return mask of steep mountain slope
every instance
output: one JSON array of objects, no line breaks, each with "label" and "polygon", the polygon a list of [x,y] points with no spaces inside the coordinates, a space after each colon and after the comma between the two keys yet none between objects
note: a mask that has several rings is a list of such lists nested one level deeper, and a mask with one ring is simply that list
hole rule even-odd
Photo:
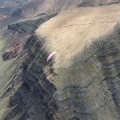
[{"label": "steep mountain slope", "polygon": [[[62,12],[55,17],[44,23],[36,30],[36,34],[32,35],[26,42],[24,47],[21,52],[16,58],[6,61],[6,62],[1,60],[1,64],[7,67],[4,67],[5,71],[9,73],[4,75],[1,70],[0,73],[3,74],[1,77],[1,93],[0,104],[1,108],[2,108],[0,112],[1,120],[102,120],[120,120],[120,80],[119,76],[120,72],[119,52],[120,46],[119,39],[120,41],[120,4],[106,6],[96,7],[79,8]],[[57,53],[48,63],[46,60],[49,54],[54,51],[57,51]],[[11,65],[9,68],[7,64]]]},{"label": "steep mountain slope", "polygon": [[119,75],[120,71],[119,67],[120,65],[119,61],[120,57],[119,52],[120,46],[119,48],[120,42],[120,5],[109,5],[111,6],[88,8],[83,8],[72,10],[65,12],[63,12],[56,17],[41,25],[39,29],[36,32],[39,38],[45,38],[45,43],[43,47],[48,53],[50,52],[57,51],[57,53],[54,57],[53,66],[52,65],[53,73],[50,72],[51,68],[49,68],[47,74],[47,78],[56,88],[54,95],[53,95],[55,99],[59,109],[55,112],[54,117],[55,120],[119,120],[120,118],[119,114],[120,114],[120,79]]},{"label": "steep mountain slope", "polygon": [[[116,3],[120,3],[120,0],[33,0],[0,0],[0,74],[0,120],[120,120],[120,59],[119,55],[120,43],[120,4],[113,4]],[[55,51],[56,53],[48,62],[46,61],[49,54]],[[89,6],[95,6],[93,7],[87,7]],[[57,15],[58,12],[62,12]]]},{"label": "steep mountain slope", "polygon": [[89,6],[104,5],[108,4],[119,3],[120,1],[120,0],[50,0],[52,1],[48,0],[36,0],[34,1],[30,1],[26,4],[23,7],[23,12],[24,16],[31,16],[44,13],[57,13],[63,10],[74,8],[82,6]]},{"label": "steep mountain slope", "polygon": [[27,20],[20,21],[16,23],[13,23],[7,26],[6,30],[4,32],[4,36],[6,36],[6,40],[7,38],[5,45],[6,50],[4,50],[3,56],[3,60],[7,60],[12,59],[12,58],[17,56],[19,54],[20,50],[24,45],[28,38],[33,35],[35,31],[38,27],[40,25],[44,22],[55,16],[56,16],[56,14],[53,14],[49,15],[42,15],[35,18],[34,18]]},{"label": "steep mountain slope", "polygon": [[50,0],[52,1],[46,0],[14,0],[0,0],[0,27],[5,27],[5,25],[9,24],[18,20],[22,18],[27,18],[31,19],[31,17],[39,15],[47,14],[51,14],[58,13],[64,10],[70,9],[78,7],[89,6],[107,5],[109,4],[120,3],[120,0],[73,0]]},{"label": "steep mountain slope", "polygon": [[73,0],[75,1],[71,0],[50,0],[52,1],[46,0],[33,0],[35,1],[31,0],[0,0],[0,19],[6,18],[8,16],[18,17],[22,16],[27,17],[32,17],[36,15],[49,13],[50,14],[55,13],[59,13],[59,12],[64,10],[78,7],[89,6],[107,5],[109,4],[120,3],[120,0]]}]

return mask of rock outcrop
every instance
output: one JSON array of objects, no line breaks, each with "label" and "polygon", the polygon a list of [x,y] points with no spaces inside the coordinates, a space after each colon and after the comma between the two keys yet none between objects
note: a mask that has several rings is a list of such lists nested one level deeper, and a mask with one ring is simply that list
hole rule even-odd
[{"label": "rock outcrop", "polygon": [[[31,119],[34,120],[53,120],[53,113],[58,109],[56,103],[55,105],[56,102],[52,95],[54,95],[53,94],[55,90],[54,84],[53,86],[47,79],[47,75],[44,73],[44,69],[46,64],[45,58],[46,60],[46,52],[39,48],[43,47],[42,46],[42,42],[38,41],[38,39],[34,36],[32,36],[26,43],[24,47],[23,52],[19,57],[19,66],[17,70],[17,73],[13,79],[13,83],[12,84],[8,86],[7,91],[12,92],[9,104],[8,109],[12,108],[12,109],[7,115],[3,116],[2,120],[9,120],[13,119],[18,120],[16,119],[23,120]],[[5,113],[6,114],[7,110]]]},{"label": "rock outcrop", "polygon": [[8,36],[6,37],[8,41],[6,44],[7,47],[5,48],[7,48],[3,54],[3,60],[8,60],[13,58],[17,56],[18,55],[20,50],[24,45],[27,39],[34,34],[35,31],[38,27],[40,25],[48,20],[53,17],[57,15],[56,14],[53,14],[49,15],[43,15],[39,16],[36,18],[30,19],[32,20],[27,20],[23,21],[8,25],[8,26],[4,33],[4,36]]}]

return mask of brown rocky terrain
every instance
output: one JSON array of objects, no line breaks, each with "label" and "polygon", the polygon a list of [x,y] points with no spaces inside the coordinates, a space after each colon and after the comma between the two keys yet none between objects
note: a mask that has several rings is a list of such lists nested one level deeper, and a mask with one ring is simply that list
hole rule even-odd
[{"label": "brown rocky terrain", "polygon": [[[120,2],[119,0],[74,0],[56,0],[50,1],[35,0],[37,1],[29,0],[23,3],[20,8],[16,6],[20,5],[21,1],[16,2],[11,0],[11,6],[14,2],[15,8],[8,16],[9,16],[7,23],[6,20],[0,31],[0,120],[120,120],[120,59],[119,55],[120,43],[120,4],[114,4]],[[48,55],[53,52],[58,52],[47,62]],[[10,2],[1,0],[0,2],[6,6]],[[19,16],[20,10],[21,9],[23,13]]]}]

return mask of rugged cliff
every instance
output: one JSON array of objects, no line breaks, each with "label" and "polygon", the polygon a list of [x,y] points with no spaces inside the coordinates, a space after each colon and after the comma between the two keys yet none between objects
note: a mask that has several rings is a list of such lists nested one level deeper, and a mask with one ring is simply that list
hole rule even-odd
[{"label": "rugged cliff", "polygon": [[41,26],[36,32],[39,37],[45,38],[45,42],[44,47],[49,52],[55,51],[59,52],[55,56],[54,60],[53,69],[54,73],[47,76],[47,79],[56,87],[56,91],[53,95],[55,99],[58,106],[58,111],[55,112],[54,117],[55,120],[116,120],[120,119],[119,115],[120,107],[119,98],[120,100],[119,69],[119,57],[120,23],[119,18],[120,10],[119,5],[111,5],[107,7],[82,8],[65,12],[63,12],[53,19],[50,20],[46,23]]},{"label": "rugged cliff", "polygon": [[[14,0],[0,0],[0,16],[0,26],[2,26],[0,32],[0,120],[120,120],[120,52],[119,54],[120,46],[120,4],[112,4],[115,3],[119,3],[120,0],[50,0],[27,0],[24,2],[21,0],[16,1]],[[53,56],[47,63],[47,56],[53,52],[58,52]],[[13,5],[9,9],[8,5]],[[6,12],[6,7],[10,10]],[[100,5],[109,5],[107,6],[98,6]],[[7,17],[3,16],[4,12]],[[87,7],[89,6],[95,6],[93,7]]]},{"label": "rugged cliff", "polygon": [[[120,13],[120,5],[115,5],[96,7],[80,8],[72,10],[68,10],[59,14],[55,17],[44,23],[37,29],[35,34],[31,36],[28,39],[19,55],[16,57],[6,62],[1,62],[5,66],[5,71],[9,73],[9,76],[6,72],[6,78],[3,82],[4,75],[1,76],[2,80],[1,85],[5,83],[7,84],[1,87],[1,93],[0,104],[1,110],[0,112],[1,120],[102,120],[119,120],[120,118],[120,73],[119,65],[120,33],[120,21],[119,17]],[[53,56],[51,60],[47,62],[46,60],[49,54],[54,51],[58,53]],[[7,66],[8,63],[11,66]],[[2,70],[0,73],[4,73]]]},{"label": "rugged cliff", "polygon": [[16,70],[16,73],[12,79],[12,84],[8,84],[6,87],[6,92],[2,97],[4,100],[4,97],[8,97],[8,92],[10,96],[10,101],[5,113],[1,119],[8,120],[13,120],[11,119],[18,120],[16,119],[23,120],[29,119],[36,120],[53,120],[53,114],[57,109],[57,107],[55,103],[56,102],[52,96],[55,90],[55,88],[47,79],[47,77],[45,73],[44,74],[44,69],[46,64],[45,59],[46,59],[46,55],[45,51],[41,49],[43,43],[40,41],[34,36],[32,36],[26,43],[21,54],[17,59],[17,60],[19,63]]},{"label": "rugged cliff", "polygon": [[16,23],[13,23],[7,26],[6,30],[5,30],[3,35],[5,36],[7,40],[6,39],[5,47],[6,51],[5,49],[3,55],[3,60],[13,59],[11,58],[16,57],[19,53],[21,49],[24,45],[28,38],[33,35],[35,31],[38,27],[40,25],[51,18],[55,16],[56,16],[56,14],[52,14],[50,15],[42,15],[35,18],[30,19],[28,20],[20,21]]}]

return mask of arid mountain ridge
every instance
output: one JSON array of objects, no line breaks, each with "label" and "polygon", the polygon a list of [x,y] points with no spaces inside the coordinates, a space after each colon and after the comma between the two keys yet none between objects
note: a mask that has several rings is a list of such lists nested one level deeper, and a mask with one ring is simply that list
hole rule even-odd
[{"label": "arid mountain ridge", "polygon": [[[0,2],[1,3],[0,8],[2,9],[6,8],[10,9],[12,13],[10,13],[14,15],[15,12],[20,14],[20,13],[25,17],[29,16],[33,16],[45,13],[49,13],[49,14],[53,13],[57,13],[63,10],[64,10],[77,7],[92,6],[107,5],[111,4],[118,3],[120,2],[120,0],[73,0],[75,1],[71,0],[50,0],[52,1],[46,0],[23,0],[25,1],[21,0],[6,0],[2,1],[2,0]],[[20,11],[21,9],[21,12]]]},{"label": "arid mountain ridge", "polygon": [[[120,4],[118,4],[120,0],[50,0],[25,0],[27,1],[19,0],[0,0],[0,16],[1,14],[0,24],[1,28],[0,33],[0,120],[102,120],[120,120],[120,59],[119,55],[120,37]],[[48,63],[46,60],[49,54],[54,51],[58,52]],[[5,10],[9,8],[9,12]]]}]

